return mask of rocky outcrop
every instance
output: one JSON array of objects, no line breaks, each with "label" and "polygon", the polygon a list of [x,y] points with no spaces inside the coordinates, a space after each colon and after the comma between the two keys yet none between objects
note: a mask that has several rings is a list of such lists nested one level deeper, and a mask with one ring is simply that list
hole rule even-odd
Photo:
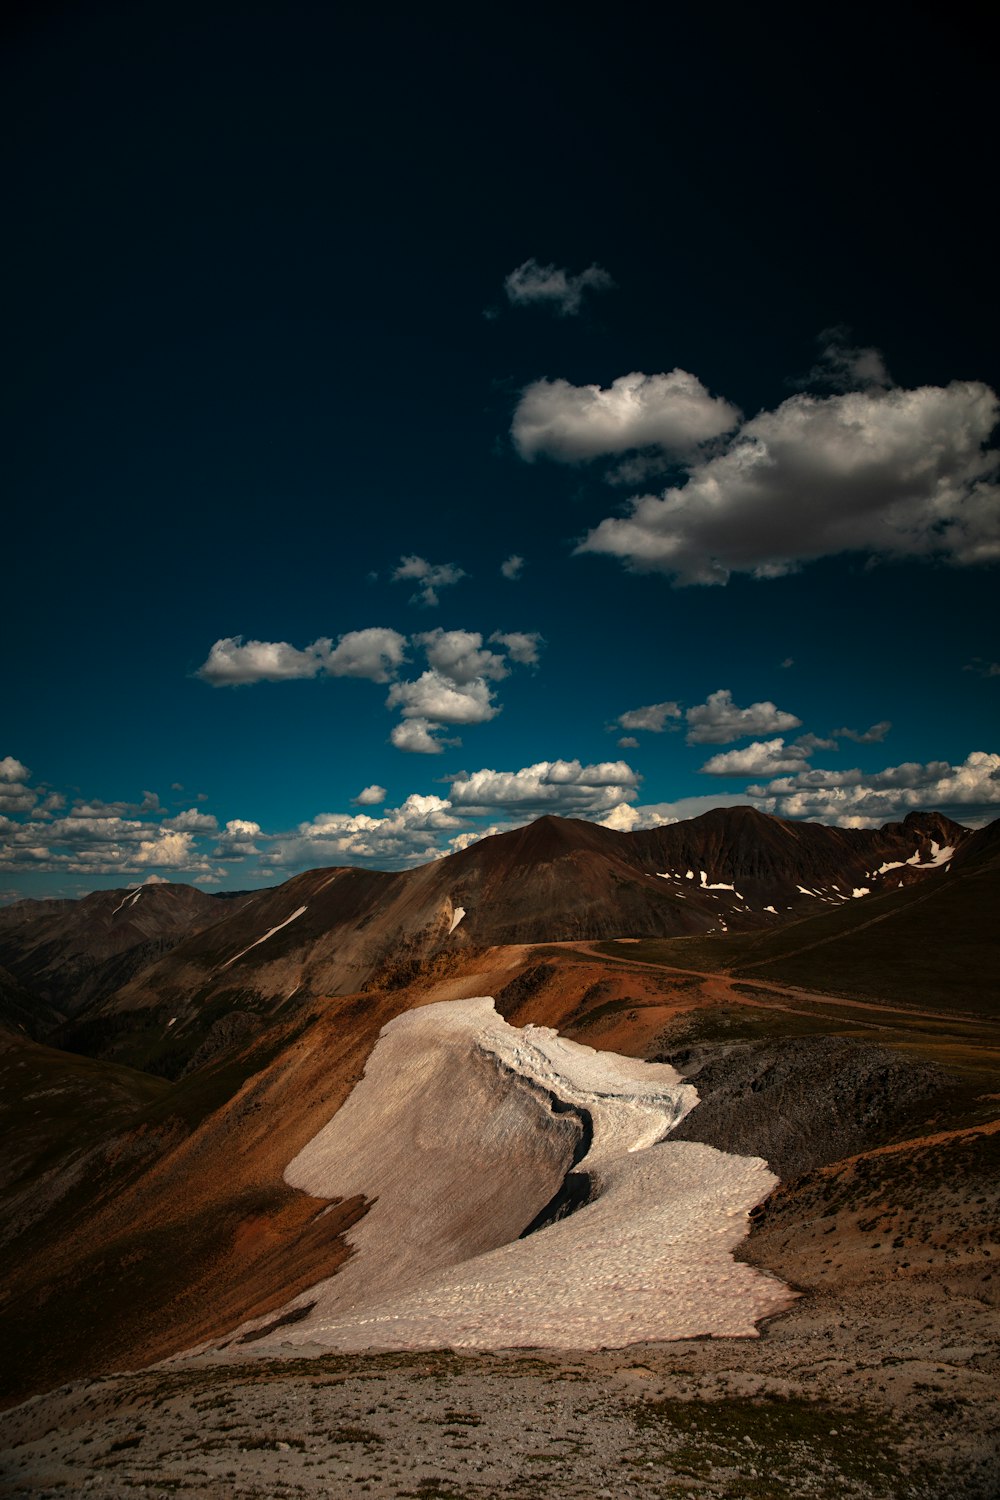
[{"label": "rocky outcrop", "polygon": [[661,1054],[697,1087],[701,1102],[677,1127],[673,1139],[707,1142],[721,1149],[762,1156],[784,1182],[885,1140],[909,1122],[923,1106],[955,1085],[942,1068],[910,1060],[881,1046],[829,1036],[762,1042],[715,1043]]}]

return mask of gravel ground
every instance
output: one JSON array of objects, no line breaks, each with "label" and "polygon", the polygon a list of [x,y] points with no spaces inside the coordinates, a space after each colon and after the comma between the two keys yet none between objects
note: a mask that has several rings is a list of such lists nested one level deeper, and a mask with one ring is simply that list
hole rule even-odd
[{"label": "gravel ground", "polygon": [[995,1314],[975,1299],[912,1283],[838,1301],[825,1294],[804,1298],[754,1340],[692,1340],[597,1353],[460,1355],[448,1352],[258,1360],[244,1365],[199,1362],[77,1383],[24,1404],[0,1417],[0,1467],[5,1493],[17,1498],[79,1495],[247,1497],[418,1497],[422,1500],[497,1500],[502,1497],[723,1497],[727,1500],[792,1500],[796,1497],[927,1497],[931,1500],[993,1500],[1000,1491],[1000,1451],[995,1422],[1000,1383]]}]

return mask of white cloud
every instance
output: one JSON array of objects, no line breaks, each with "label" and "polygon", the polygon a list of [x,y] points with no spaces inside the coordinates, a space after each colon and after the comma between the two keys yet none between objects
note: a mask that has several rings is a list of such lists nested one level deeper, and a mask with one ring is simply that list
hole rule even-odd
[{"label": "white cloud", "polygon": [[856,768],[846,771],[809,770],[747,788],[747,793],[762,810],[790,818],[811,818],[844,826],[862,826],[892,820],[914,809],[938,809],[967,822],[996,816],[1000,798],[1000,754],[973,751],[960,766],[945,761],[906,763],[871,774]]},{"label": "white cloud", "polygon": [[[395,680],[406,657],[407,637],[388,627],[372,627],[340,635],[335,646],[331,638],[320,638],[301,651],[285,642],[244,641],[240,636],[217,641],[197,675],[216,686],[303,677],[352,677],[392,684],[386,707],[400,708],[411,725],[395,725],[389,738],[398,749],[436,755],[446,742],[434,736],[441,725],[486,723],[501,711],[489,683],[505,679],[512,663],[537,666],[541,635],[529,632],[493,632],[489,645],[503,647],[502,651],[488,649],[479,631],[435,629],[414,635],[413,644],[423,649],[430,667],[415,680]],[[431,565],[418,557],[405,558],[394,576],[417,578],[436,600],[435,588],[464,576],[459,568]],[[0,805],[23,811],[34,795],[19,789],[17,795],[0,787]],[[10,767],[21,764],[9,758]],[[124,803],[114,811],[126,811]]]},{"label": "white cloud", "polygon": [[498,810],[536,815],[547,812],[583,817],[598,813],[607,814],[619,803],[634,801],[640,777],[623,761],[584,765],[577,760],[540,762],[516,771],[498,771],[486,769],[460,775],[451,784],[450,800],[455,809],[464,809],[470,816],[485,815]]},{"label": "white cloud", "polygon": [[238,685],[264,681],[279,681],[317,676],[322,668],[324,658],[332,643],[329,639],[318,640],[303,650],[298,650],[286,642],[244,641],[242,635],[217,640],[212,646],[207,660],[194,674],[213,686]]},{"label": "white cloud", "polygon": [[15,758],[9,755],[0,760],[0,782],[9,783],[17,783],[29,780],[31,774],[28,768]]},{"label": "white cloud", "polygon": [[639,816],[639,821],[636,825],[637,829],[652,828],[697,817],[716,808],[753,805],[750,798],[744,793],[722,792],[683,798],[670,802],[637,806],[635,810]]},{"label": "white cloud", "polygon": [[622,736],[617,741],[617,746],[622,749],[634,749],[639,747],[639,740],[633,736]]},{"label": "white cloud", "polygon": [[818,750],[829,751],[838,751],[839,747],[835,738],[831,737],[821,737],[810,732],[796,737],[792,748],[802,752],[804,758],[808,758]]},{"label": "white cloud", "polygon": [[395,748],[408,753],[431,754],[441,754],[447,742],[435,737],[434,728],[427,719],[418,717],[404,720],[393,727],[390,734],[390,741]]},{"label": "white cloud", "polygon": [[600,825],[616,831],[631,832],[668,825],[677,821],[676,816],[662,815],[654,807],[640,808],[623,802],[618,804],[606,817],[600,820]]},{"label": "white cloud", "polygon": [[997,396],[981,382],[955,381],[947,387],[854,391],[825,398],[799,394],[748,421],[722,452],[692,464],[684,486],[630,500],[628,515],[605,518],[575,550],[616,556],[634,571],[658,571],[671,575],[677,584],[724,584],[734,571],[762,579],[784,576],[812,559],[858,551],[879,558],[942,558],[958,566],[1000,559],[1000,507],[996,485],[997,453],[985,447],[998,416]]},{"label": "white cloud", "polygon": [[835,738],[844,738],[859,744],[865,744],[882,743],[893,726],[891,721],[880,721],[865,731],[861,732],[845,727],[834,729],[830,734]]},{"label": "white cloud", "polygon": [[387,793],[385,788],[377,784],[372,784],[365,787],[351,802],[355,805],[368,806],[380,804],[385,801]]},{"label": "white cloud", "polygon": [[525,559],[517,554],[511,554],[500,566],[501,575],[510,582],[519,579],[523,570]]},{"label": "white cloud", "polygon": [[701,444],[731,430],[741,420],[739,411],[721,398],[713,398],[695,376],[678,368],[671,372],[651,375],[635,372],[617,378],[607,390],[595,385],[577,387],[564,380],[539,380],[526,388],[515,411],[511,432],[518,454],[529,462],[543,455],[561,462],[576,462],[652,446],[671,454],[690,455]]},{"label": "white cloud", "polygon": [[623,712],[615,721],[618,726],[629,731],[646,731],[654,733],[664,733],[667,719],[680,719],[682,712],[679,704],[672,701],[666,701]]},{"label": "white cloud", "polygon": [[423,648],[431,668],[418,678],[394,683],[386,700],[388,708],[401,708],[404,722],[393,727],[389,739],[396,748],[412,753],[439,754],[445,744],[457,744],[461,741],[443,739],[435,732],[445,725],[472,725],[490,721],[500,712],[491,683],[508,677],[511,663],[536,665],[542,638],[537,633],[515,632],[494,632],[489,644],[503,646],[506,655],[485,648],[480,632],[437,629],[414,636],[414,644]]},{"label": "white cloud", "polygon": [[192,808],[164,821],[161,826],[169,830],[178,831],[203,832],[215,832],[218,827],[217,818],[213,815],[200,812],[196,809]]},{"label": "white cloud", "polygon": [[89,815],[89,809],[80,809],[63,818],[54,820],[45,825],[46,838],[52,843],[76,845],[135,843],[149,837],[156,825],[137,819],[125,819],[117,815]]},{"label": "white cloud", "polygon": [[385,704],[390,708],[401,707],[404,719],[420,718],[435,724],[471,725],[490,721],[501,711],[494,702],[492,690],[484,680],[478,679],[463,683],[453,682],[432,668],[415,680],[393,683]]},{"label": "white cloud", "polygon": [[9,813],[20,813],[29,811],[34,805],[38,798],[38,794],[34,789],[15,783],[0,784],[0,812]]},{"label": "white cloud", "polygon": [[438,592],[440,588],[453,585],[467,576],[462,568],[454,564],[432,564],[418,555],[404,555],[392,575],[392,581],[411,580],[417,582],[419,586],[409,601],[428,607],[435,607],[440,603]]},{"label": "white cloud", "polygon": [[539,650],[545,643],[543,637],[538,632],[504,632],[496,631],[489,638],[491,644],[498,644],[504,647],[512,661],[520,665],[537,666],[539,661]]},{"label": "white cloud", "polygon": [[214,857],[231,858],[240,858],[260,854],[255,842],[262,832],[260,824],[252,820],[235,819],[227,821],[214,852]]},{"label": "white cloud", "polygon": [[320,675],[364,678],[381,683],[388,682],[404,658],[406,638],[388,627],[372,627],[343,634],[335,647],[331,638],[319,638],[301,651],[286,642],[244,641],[240,635],[215,641],[206,661],[195,675],[215,687],[316,677]]},{"label": "white cloud", "polygon": [[323,669],[329,676],[361,678],[380,683],[389,682],[405,658],[406,637],[389,627],[371,627],[349,632],[339,637],[337,646],[324,658]]},{"label": "white cloud", "polygon": [[432,631],[414,636],[414,643],[424,649],[430,667],[441,676],[461,685],[467,684],[478,678],[501,680],[510,674],[502,655],[483,649],[483,639],[481,633],[460,629],[445,631],[439,627]]},{"label": "white cloud", "polygon": [[608,272],[595,263],[576,275],[552,264],[544,265],[531,257],[506,276],[503,289],[511,306],[546,306],[563,316],[577,315],[581,308],[583,296],[586,291],[599,292],[613,289],[615,284]]},{"label": "white cloud", "polygon": [[285,869],[309,865],[338,864],[360,860],[399,864],[433,857],[442,836],[462,827],[462,820],[455,816],[448,801],[437,796],[411,794],[400,807],[386,810],[380,817],[367,814],[322,814],[300,825],[296,833],[278,838],[269,852],[269,860],[277,867]]},{"label": "white cloud", "polygon": [[193,848],[194,834],[190,832],[158,830],[151,838],[142,840],[130,861],[134,866],[141,868],[151,866],[187,870],[200,868],[204,862],[202,858]]},{"label": "white cloud", "polygon": [[745,747],[715,754],[700,769],[703,774],[740,777],[775,776],[787,772],[798,772],[808,757],[808,747],[786,746],[783,738],[779,737],[768,741],[755,741]]},{"label": "white cloud", "polygon": [[801,720],[793,714],[780,710],[770,701],[756,702],[745,708],[739,708],[734,704],[730,690],[719,690],[709,695],[705,703],[688,709],[685,716],[688,725],[687,744],[723,744],[748,736],[782,733],[801,726]]}]

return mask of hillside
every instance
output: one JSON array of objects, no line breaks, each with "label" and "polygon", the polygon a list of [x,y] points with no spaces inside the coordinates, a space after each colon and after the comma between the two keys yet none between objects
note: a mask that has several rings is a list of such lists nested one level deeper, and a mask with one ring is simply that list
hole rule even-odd
[{"label": "hillside", "polygon": [[24,901],[0,908],[0,963],[39,1004],[41,1009],[72,1016],[94,998],[106,996],[190,933],[200,931],[227,915],[229,902],[184,884],[163,883],[129,889],[94,892],[78,900]]},{"label": "hillside", "polygon": [[114,990],[99,994],[55,1038],[59,1044],[175,1076],[232,1043],[261,1033],[270,1017],[291,1014],[311,998],[407,984],[430,967],[446,968],[465,954],[500,945],[618,938],[744,937],[778,930],[815,912],[861,912],[884,891],[938,889],[973,836],[937,814],[918,814],[879,830],[833,829],[824,825],[787,823],[744,808],[718,809],[693,820],[642,833],[618,833],[585,821],[547,817],[413,870],[393,874],[349,868],[313,870],[244,900],[224,918],[173,943],[170,951]]}]

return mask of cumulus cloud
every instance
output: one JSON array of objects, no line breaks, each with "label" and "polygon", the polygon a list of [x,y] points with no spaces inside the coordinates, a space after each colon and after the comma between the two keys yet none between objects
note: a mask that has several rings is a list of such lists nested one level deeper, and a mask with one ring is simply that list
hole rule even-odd
[{"label": "cumulus cloud", "polygon": [[622,802],[612,809],[608,816],[600,820],[600,825],[616,831],[629,832],[664,826],[678,821],[676,817],[669,815],[662,815],[653,807],[641,808]]},{"label": "cumulus cloud", "polygon": [[670,454],[690,456],[698,446],[731,430],[740,420],[740,412],[723,399],[712,397],[699,380],[688,372],[678,369],[650,376],[637,371],[617,378],[607,390],[596,385],[574,386],[564,379],[540,380],[526,387],[515,411],[511,431],[516,450],[527,462],[541,456],[569,463],[622,454],[634,449],[654,447]]},{"label": "cumulus cloud", "polygon": [[417,717],[403,720],[392,728],[389,739],[392,745],[403,752],[423,754],[442,754],[445,743],[461,743],[457,741],[445,741],[435,736],[434,727],[426,718]]},{"label": "cumulus cloud", "polygon": [[778,775],[785,772],[797,772],[808,758],[809,751],[807,747],[786,746],[783,738],[778,737],[767,741],[755,741],[745,747],[715,754],[700,768],[701,772],[708,775],[745,777]]},{"label": "cumulus cloud", "polygon": [[216,832],[218,825],[215,815],[203,813],[193,808],[165,820],[161,827],[175,831],[206,832]]},{"label": "cumulus cloud", "polygon": [[489,644],[502,646],[502,652],[489,650],[479,632],[437,629],[414,636],[414,643],[424,650],[430,668],[415,679],[394,682],[386,701],[387,707],[401,709],[403,721],[392,729],[389,741],[398,749],[411,753],[440,754],[444,745],[459,744],[458,740],[443,739],[438,732],[445,725],[469,726],[490,721],[501,711],[491,684],[508,677],[511,664],[536,665],[542,637],[534,632],[493,632]]},{"label": "cumulus cloud", "polygon": [[206,661],[194,674],[213,686],[233,686],[265,681],[279,681],[324,676],[365,678],[377,682],[387,682],[404,659],[406,638],[394,630],[384,627],[372,627],[341,635],[335,647],[331,638],[320,638],[300,651],[286,642],[245,641],[241,635],[215,641]]},{"label": "cumulus cloud", "polygon": [[155,792],[145,791],[140,802],[80,798],[65,812],[65,797],[50,790],[41,806],[21,805],[16,809],[20,817],[0,817],[0,863],[6,870],[121,877],[160,870],[183,872],[186,879],[202,875],[223,876],[227,873],[211,863],[204,842],[218,831],[217,818],[194,807],[169,815]]},{"label": "cumulus cloud", "polygon": [[483,648],[483,639],[481,633],[459,629],[447,631],[440,628],[414,636],[414,643],[424,649],[430,667],[441,676],[459,684],[467,684],[478,678],[501,680],[508,675],[509,670],[503,656]]},{"label": "cumulus cloud", "polygon": [[393,683],[386,701],[388,708],[400,707],[404,719],[420,718],[438,724],[471,725],[490,721],[501,711],[493,699],[493,691],[481,677],[461,683],[450,680],[439,671],[431,668],[415,680]]},{"label": "cumulus cloud", "polygon": [[31,773],[25,765],[15,758],[9,755],[0,760],[0,782],[9,783],[22,783],[30,779]]},{"label": "cumulus cloud", "polygon": [[618,747],[624,749],[634,749],[639,747],[639,740],[633,736],[622,736],[617,741]]},{"label": "cumulus cloud", "polygon": [[666,719],[679,719],[682,714],[681,706],[672,700],[649,705],[622,713],[615,722],[620,727],[629,731],[646,731],[654,733],[662,733],[667,728]]},{"label": "cumulus cloud", "polygon": [[386,788],[376,784],[372,784],[365,787],[351,802],[355,805],[368,806],[382,804],[387,796]]},{"label": "cumulus cloud", "polygon": [[615,284],[609,273],[595,263],[579,273],[573,274],[552,264],[542,264],[531,257],[507,275],[504,282],[504,288],[509,304],[516,307],[533,306],[547,307],[561,316],[574,316],[580,312],[585,291],[598,292],[614,289]]},{"label": "cumulus cloud", "polygon": [[539,661],[539,650],[545,643],[543,637],[538,632],[504,632],[496,631],[489,638],[491,644],[498,644],[504,647],[511,661],[520,665],[537,666]]},{"label": "cumulus cloud", "polygon": [[451,784],[450,800],[453,806],[475,816],[497,811],[538,814],[552,812],[567,816],[586,817],[596,813],[606,814],[618,804],[635,800],[640,777],[625,761],[583,765],[576,759],[539,762],[516,771],[498,771],[487,769],[459,775]]},{"label": "cumulus cloud", "polygon": [[260,824],[252,820],[234,819],[227,822],[214,851],[215,857],[239,858],[260,854],[255,842],[262,832]]},{"label": "cumulus cloud", "polygon": [[524,565],[525,559],[517,554],[512,554],[500,565],[500,574],[509,581],[514,581],[520,578]]},{"label": "cumulus cloud", "polygon": [[[648,494],[630,500],[626,515],[605,518],[578,544],[576,552],[614,555],[632,570],[664,572],[677,584],[724,584],[735,571],[763,580],[783,576],[818,558],[856,551],[885,559],[940,557],[954,565],[969,565],[1000,559],[1000,507],[996,482],[998,453],[985,447],[998,418],[997,396],[981,382],[957,381],[945,387],[870,389],[823,397],[800,394],[746,422],[723,451],[690,464],[687,482],[659,496]],[[599,441],[600,423],[591,434]]]},{"label": "cumulus cloud", "polygon": [[749,786],[746,793],[762,810],[790,818],[812,818],[842,826],[863,826],[893,820],[914,809],[937,809],[968,823],[996,817],[1000,799],[1000,754],[973,751],[959,766],[943,761],[905,763],[870,774],[856,768],[846,771],[804,770],[793,776],[779,777],[769,783]]},{"label": "cumulus cloud", "polygon": [[203,862],[195,853],[193,847],[194,833],[187,831],[169,831],[160,829],[150,838],[141,840],[132,858],[134,865],[141,868],[153,865],[168,868],[189,870],[200,866]]},{"label": "cumulus cloud", "polygon": [[32,788],[13,782],[0,783],[0,812],[7,813],[20,813],[28,811],[33,807],[38,799],[38,793]]},{"label": "cumulus cloud", "polygon": [[326,813],[299,825],[295,833],[277,838],[269,854],[269,862],[283,869],[314,865],[364,861],[401,864],[434,857],[442,837],[463,826],[446,799],[433,795],[411,794],[400,806],[381,815]]},{"label": "cumulus cloud", "polygon": [[217,640],[211,648],[207,659],[194,674],[213,686],[238,685],[264,681],[276,681],[315,677],[321,670],[324,657],[332,643],[328,640],[319,640],[302,650],[296,649],[287,642],[245,641],[241,635]]},{"label": "cumulus cloud", "polygon": [[830,733],[834,738],[847,739],[859,744],[867,744],[882,743],[893,726],[891,721],[880,721],[864,731],[858,731],[845,727],[835,729]]},{"label": "cumulus cloud", "polygon": [[360,678],[382,683],[389,681],[405,659],[406,638],[395,630],[385,627],[371,627],[349,632],[339,637],[337,644],[323,660],[323,670],[330,676]]},{"label": "cumulus cloud", "polygon": [[685,716],[688,727],[687,744],[723,744],[749,736],[784,733],[801,725],[801,720],[793,714],[779,709],[770,701],[756,702],[743,709],[734,705],[731,690],[719,690],[709,695],[705,703],[688,709]]},{"label": "cumulus cloud", "polygon": [[810,732],[797,737],[793,743],[794,748],[803,752],[804,757],[809,757],[818,750],[829,751],[838,751],[839,747],[835,738],[818,736]]},{"label": "cumulus cloud", "polygon": [[436,607],[440,602],[438,592],[440,588],[453,585],[467,576],[462,568],[454,564],[433,564],[418,555],[404,555],[392,575],[392,581],[414,580],[419,585],[409,601],[427,607]]}]

